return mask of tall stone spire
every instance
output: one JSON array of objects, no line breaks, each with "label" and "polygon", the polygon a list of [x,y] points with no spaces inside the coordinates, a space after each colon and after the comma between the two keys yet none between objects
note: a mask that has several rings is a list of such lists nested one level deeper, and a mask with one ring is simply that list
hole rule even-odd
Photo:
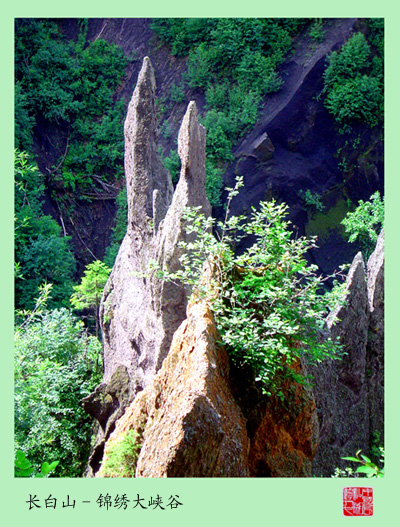
[{"label": "tall stone spire", "polygon": [[[126,233],[104,292],[100,308],[100,316],[103,339],[104,381],[84,403],[87,411],[100,421],[103,432],[103,442],[114,422],[137,393],[145,387],[159,369],[168,352],[174,332],[185,318],[187,301],[185,289],[171,283],[163,283],[159,279],[143,277],[152,260],[157,260],[162,268],[166,266],[172,271],[178,269],[181,250],[178,246],[179,241],[185,237],[183,222],[183,211],[186,206],[201,206],[205,214],[211,214],[211,208],[205,193],[205,129],[198,122],[195,102],[190,103],[182,124],[179,136],[179,151],[182,162],[181,176],[174,194],[171,178],[159,156],[156,141],[155,83],[154,72],[150,59],[145,57],[128,110],[124,128],[125,136],[125,166],[128,207],[128,224]],[[108,407],[102,401],[107,400],[111,401]]]}]

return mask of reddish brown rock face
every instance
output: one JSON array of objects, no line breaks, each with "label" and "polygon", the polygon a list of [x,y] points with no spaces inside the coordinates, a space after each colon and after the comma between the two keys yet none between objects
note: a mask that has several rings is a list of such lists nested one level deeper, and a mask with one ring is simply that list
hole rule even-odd
[{"label": "reddish brown rock face", "polygon": [[140,434],[142,445],[136,469],[136,477],[245,477],[249,475],[247,462],[248,442],[245,421],[228,387],[228,358],[224,349],[217,345],[219,338],[211,312],[205,303],[195,303],[188,308],[188,318],[181,325],[174,336],[170,351],[161,369],[150,384],[140,393],[118,422],[115,430],[106,446],[105,459],[113,443],[119,440],[132,427]]},{"label": "reddish brown rock face", "polygon": [[[318,425],[315,410],[315,402],[311,392],[306,386],[292,382],[286,382],[282,390],[285,398],[283,402],[278,397],[272,397],[264,411],[259,425],[251,441],[249,460],[249,467],[251,476],[288,477],[307,477],[311,476],[312,461],[317,447],[318,431]],[[300,363],[295,366],[296,373],[303,373]]]},{"label": "reddish brown rock face", "polygon": [[[285,403],[275,398],[266,399],[266,407],[262,410],[259,424],[250,441],[246,428],[246,422],[232,394],[229,384],[229,361],[225,350],[217,344],[220,339],[211,312],[204,301],[188,306],[188,317],[181,325],[174,336],[170,351],[161,369],[150,384],[139,394],[120,420],[106,445],[105,460],[109,451],[131,428],[138,433],[141,449],[136,469],[136,477],[305,477],[311,475],[311,462],[315,452],[317,436],[317,424],[313,396],[306,387],[288,381],[284,387]],[[301,367],[297,364],[296,373],[301,373]]]}]

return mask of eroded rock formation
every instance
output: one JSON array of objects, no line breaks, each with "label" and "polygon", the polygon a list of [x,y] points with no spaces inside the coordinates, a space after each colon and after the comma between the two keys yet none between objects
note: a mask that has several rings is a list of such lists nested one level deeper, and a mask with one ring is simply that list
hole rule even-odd
[{"label": "eroded rock formation", "polygon": [[245,421],[229,389],[229,365],[226,351],[217,345],[219,338],[212,315],[205,301],[189,305],[187,318],[176,332],[169,353],[160,370],[151,383],[139,394],[120,420],[105,449],[105,460],[110,449],[131,429],[138,433],[141,448],[136,470],[136,477],[244,477],[249,475],[247,460],[248,444]]},{"label": "eroded rock formation", "polygon": [[[285,380],[281,388],[282,396],[264,394],[259,383],[254,378],[254,373],[248,368],[239,368],[234,365],[231,369],[230,380],[231,390],[246,420],[246,429],[250,444],[248,459],[248,464],[250,477],[310,477],[312,473],[312,461],[318,445],[318,436],[319,432],[315,401],[312,391],[307,385],[298,383],[289,379]],[[298,361],[291,366],[298,375],[306,376],[307,372],[303,363]]]},{"label": "eroded rock formation", "polygon": [[184,236],[182,213],[185,206],[201,206],[206,215],[210,214],[211,209],[205,194],[205,168],[204,164],[205,130],[198,122],[195,103],[190,103],[179,134],[179,152],[182,162],[181,177],[174,194],[170,176],[159,158],[155,139],[156,121],[154,104],[155,98],[155,86],[154,73],[149,59],[145,58],[129,108],[125,124],[125,168],[128,192],[128,228],[109,280],[106,286],[100,310],[104,340],[105,381],[109,380],[118,365],[125,365],[133,383],[133,376],[139,388],[143,388],[158,369],[167,353],[174,332],[185,317],[186,301],[184,289],[173,285],[167,285],[158,280],[137,276],[137,273],[148,272],[150,260],[156,259],[162,268],[167,265],[170,270],[176,270],[180,253],[178,243]]},{"label": "eroded rock formation", "polygon": [[[125,166],[128,206],[128,227],[111,274],[104,290],[100,311],[104,357],[104,382],[94,393],[85,400],[85,407],[101,424],[100,438],[96,447],[100,456],[102,442],[113,428],[115,420],[139,391],[143,389],[158,370],[167,354],[175,331],[186,316],[186,292],[183,287],[145,276],[152,261],[157,261],[160,267],[175,271],[179,264],[180,249],[178,243],[185,235],[182,216],[185,206],[201,206],[204,214],[209,215],[211,210],[205,191],[205,128],[198,123],[196,105],[191,101],[184,117],[179,135],[179,153],[182,163],[180,180],[174,193],[170,175],[158,155],[156,139],[155,84],[154,72],[150,60],[146,56],[129,106],[125,124]],[[99,410],[98,398],[111,390],[114,403]],[[115,393],[112,388],[117,374],[120,383],[122,367],[125,385]]]},{"label": "eroded rock formation", "polygon": [[[314,399],[310,390],[306,386],[288,381],[283,388],[284,402],[275,397],[263,396],[257,412],[257,424],[252,431],[232,393],[228,357],[224,348],[217,344],[220,340],[211,311],[204,300],[188,306],[188,316],[174,335],[170,351],[157,375],[135,399],[119,420],[106,445],[104,463],[129,431],[133,430],[141,447],[135,477],[311,477],[311,463],[317,446],[318,430]],[[304,372],[299,362],[296,366],[297,373]],[[111,476],[118,477],[118,471]]]},{"label": "eroded rock formation", "polygon": [[204,214],[210,214],[211,209],[205,194],[205,168],[204,164],[205,130],[198,122],[195,103],[190,103],[179,134],[179,151],[182,161],[182,171],[180,180],[174,194],[170,175],[163,165],[157,151],[156,136],[155,89],[154,73],[149,59],[145,58],[129,108],[125,123],[125,168],[128,203],[128,227],[109,280],[105,288],[100,310],[104,347],[105,383],[109,380],[116,368],[122,365],[126,367],[132,383],[137,385],[136,391],[143,388],[159,368],[168,351],[174,332],[185,317],[186,299],[184,289],[158,280],[139,276],[138,273],[147,273],[151,260],[157,260],[161,268],[167,265],[170,270],[176,270],[180,253],[178,242],[184,235],[182,216],[184,206],[202,206]]},{"label": "eroded rock formation", "polygon": [[[129,108],[125,126],[125,165],[128,193],[128,229],[104,292],[101,308],[105,372],[104,381],[84,402],[86,410],[100,422],[99,437],[91,458],[88,474],[101,476],[100,463],[104,454],[103,462],[130,429],[136,432],[141,451],[135,469],[137,477],[305,477],[315,474],[331,475],[334,466],[340,466],[340,456],[353,455],[360,447],[366,451],[373,431],[383,430],[383,232],[379,238],[376,250],[369,260],[367,274],[361,255],[357,255],[349,272],[347,305],[338,308],[339,323],[334,326],[328,320],[328,331],[334,337],[340,334],[346,354],[343,361],[326,362],[320,367],[311,369],[316,381],[313,388],[287,380],[282,388],[284,398],[263,395],[252,373],[244,370],[229,372],[229,361],[225,350],[217,344],[220,340],[209,306],[203,299],[188,305],[185,288],[147,276],[150,262],[155,260],[161,268],[178,269],[181,252],[178,242],[184,238],[183,211],[186,206],[200,206],[206,215],[212,213],[205,194],[205,129],[198,123],[195,103],[190,103],[180,129],[178,149],[182,164],[180,180],[174,193],[169,175],[158,158],[155,129],[155,81],[150,61],[146,57]],[[306,374],[309,367],[299,362],[294,367],[297,373]]]},{"label": "eroded rock formation", "polygon": [[339,320],[335,326],[328,319],[328,326],[333,337],[340,336],[346,354],[341,361],[327,361],[312,370],[314,381],[313,391],[316,399],[320,426],[319,445],[313,464],[314,474],[328,476],[332,474],[335,467],[343,467],[345,463],[340,458],[344,456],[353,456],[361,448],[365,454],[370,455],[374,434],[383,447],[384,395],[384,237],[383,230],[378,239],[375,251],[370,257],[366,270],[361,252],[356,255],[348,274],[347,287],[348,292],[346,305],[338,307],[336,314]]},{"label": "eroded rock formation", "polygon": [[[273,396],[264,399],[264,405],[259,413],[259,423],[251,439],[249,462],[251,476],[278,477],[310,477],[312,473],[312,462],[317,448],[319,431],[314,397],[310,389],[305,385],[297,383],[292,380],[287,380],[282,387],[283,399]],[[301,363],[297,362],[294,366],[296,373],[304,375],[305,371]]]}]

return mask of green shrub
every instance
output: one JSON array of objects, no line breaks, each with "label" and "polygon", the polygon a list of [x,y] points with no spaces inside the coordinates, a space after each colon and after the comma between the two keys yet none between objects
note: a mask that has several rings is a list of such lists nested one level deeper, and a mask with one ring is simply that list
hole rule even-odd
[{"label": "green shrub", "polygon": [[[36,115],[40,114],[50,121],[55,122],[70,122],[80,109],[79,101],[75,100],[71,82],[74,78],[74,63],[72,43],[66,42],[59,38],[47,38],[44,34],[38,51],[30,56],[29,70],[22,80],[29,90],[31,108]],[[58,33],[54,32],[54,36]]]},{"label": "green shrub", "polygon": [[351,79],[347,79],[328,93],[325,102],[325,106],[334,116],[337,122],[344,123],[354,120],[363,121],[372,127],[378,123],[378,119],[381,112],[382,96],[380,82],[375,78],[364,75]]},{"label": "green shrub", "polygon": [[[239,86],[230,86],[229,95],[226,101],[226,108],[223,110],[210,109],[206,114],[203,120],[203,123],[207,131],[207,138],[206,147],[207,157],[217,166],[219,164],[233,161],[232,148],[235,141],[238,137],[253,126],[257,120],[258,110],[260,102],[260,96],[253,92],[245,90]],[[217,92],[210,90],[209,97],[213,97]]]},{"label": "green shrub", "polygon": [[187,63],[187,76],[188,86],[191,88],[207,88],[213,78],[212,67],[213,57],[212,50],[207,47],[205,43],[202,43],[194,49],[190,51]]},{"label": "green shrub", "polygon": [[206,103],[206,107],[209,109],[213,109],[218,111],[222,111],[229,108],[229,94],[231,86],[227,80],[226,80],[221,83],[214,83],[209,85],[205,93]]},{"label": "green shrub", "polygon": [[366,456],[362,454],[360,449],[356,454],[356,457],[342,457],[343,460],[351,461],[360,464],[356,470],[350,467],[346,467],[345,469],[336,468],[333,476],[331,476],[335,478],[346,477],[358,477],[362,475],[368,478],[384,478],[384,451],[383,447],[379,447],[380,455],[380,462],[382,466],[380,467],[374,463]]},{"label": "green shrub", "polygon": [[87,25],[83,23],[76,43],[67,40],[61,33],[56,23],[51,20],[21,19],[16,22],[15,50],[17,96],[16,101],[16,146],[30,147],[32,128],[38,117],[69,130],[68,149],[64,151],[57,166],[67,188],[75,190],[80,186],[84,188],[93,184],[92,175],[108,178],[114,178],[122,175],[123,127],[124,101],[114,102],[114,94],[123,76],[127,61],[120,48],[101,39],[86,44]]},{"label": "green shrub", "polygon": [[98,114],[97,118],[83,115],[78,119],[74,121],[72,136],[72,143],[62,166],[61,174],[66,188],[75,191],[77,186],[84,189],[93,186],[92,175],[99,176],[104,180],[108,178],[116,179],[123,176],[122,162],[124,147],[124,141],[122,123],[122,118],[124,110],[124,104],[122,100],[102,115]]},{"label": "green shrub", "polygon": [[323,23],[321,18],[316,18],[310,28],[309,32],[311,39],[317,42],[322,42],[324,37],[323,27]]},{"label": "green shrub", "polygon": [[276,67],[276,59],[272,56],[265,57],[261,52],[248,50],[244,55],[236,70],[237,79],[240,86],[244,88],[263,95],[277,91],[282,87],[282,81],[275,69]]},{"label": "green shrub", "polygon": [[360,200],[358,206],[354,212],[349,212],[341,222],[344,226],[345,230],[349,237],[349,243],[357,242],[361,245],[364,257],[367,260],[375,248],[376,242],[381,231],[384,225],[384,200],[380,195],[379,191],[376,191],[367,202]]},{"label": "green shrub", "polygon": [[59,461],[55,461],[50,464],[47,462],[45,462],[41,465],[40,472],[34,473],[34,468],[30,462],[27,458],[25,453],[20,450],[17,450],[15,458],[14,467],[14,473],[15,477],[28,477],[30,476],[38,478],[39,477],[48,477],[55,469],[59,463]]},{"label": "green shrub", "polygon": [[229,95],[229,108],[227,118],[228,116],[229,128],[226,129],[233,141],[251,128],[256,123],[261,100],[261,96],[256,91],[246,90],[239,86],[232,86]]},{"label": "green shrub", "polygon": [[184,83],[182,81],[181,83],[177,85],[174,83],[172,84],[169,95],[171,100],[174,102],[178,103],[182,103],[185,99]]},{"label": "green shrub", "polygon": [[[307,250],[315,247],[315,238],[293,237],[285,218],[288,209],[285,204],[279,205],[273,202],[261,203],[259,212],[254,210],[250,219],[246,222],[243,217],[232,217],[215,225],[214,219],[202,216],[197,209],[189,209],[186,214],[187,232],[196,234],[195,241],[180,244],[184,252],[181,261],[182,269],[172,274],[155,266],[155,271],[161,279],[181,282],[194,290],[195,297],[199,295],[209,301],[223,342],[233,361],[239,365],[247,364],[251,366],[257,379],[266,393],[279,393],[282,379],[288,376],[300,380],[291,369],[291,365],[302,356],[311,362],[319,362],[327,358],[339,358],[340,347],[337,341],[320,339],[320,333],[329,310],[335,308],[342,292],[336,290],[320,295],[324,279],[316,273],[317,268],[306,261]],[[241,236],[250,236],[255,242],[238,257],[234,252],[234,245]],[[206,286],[200,285],[206,259],[215,270],[214,281]],[[230,191],[229,202],[237,193],[237,189],[242,183],[240,179],[236,188]],[[218,239],[212,234],[212,227],[217,227]]]},{"label": "green shrub", "polygon": [[363,34],[357,33],[347,41],[339,51],[331,53],[327,60],[327,65],[324,75],[324,90],[326,94],[325,105],[339,123],[344,124],[354,121],[364,121],[373,128],[383,116],[383,76],[381,72],[381,63],[379,58],[372,59],[371,49]]},{"label": "green shrub", "polygon": [[132,428],[120,439],[112,444],[106,455],[106,461],[102,464],[101,473],[103,477],[135,477],[136,466],[140,451],[141,446],[138,442],[138,435]]},{"label": "green shrub", "polygon": [[164,164],[167,169],[170,173],[172,180],[173,183],[177,183],[179,179],[180,172],[181,166],[181,161],[178,153],[177,150],[171,150],[168,156],[164,158]]},{"label": "green shrub", "polygon": [[315,209],[321,212],[325,208],[321,200],[321,196],[320,195],[316,193],[312,193],[308,188],[306,191],[301,191],[300,190],[299,195],[304,201],[305,206],[310,208]]},{"label": "green shrub", "polygon": [[229,122],[225,114],[218,112],[210,111],[206,115],[204,122],[207,132],[207,156],[216,163],[219,162],[233,162],[233,155],[231,151],[232,147],[231,130],[229,126]]},{"label": "green shrub", "polygon": [[89,453],[92,431],[92,420],[84,411],[81,404],[82,398],[90,394],[101,379],[102,367],[98,364],[101,353],[101,345],[95,337],[88,336],[81,323],[67,309],[48,310],[40,297],[33,312],[26,312],[16,327],[14,340],[15,352],[15,448],[29,455],[29,459],[35,471],[39,471],[44,459],[57,459],[60,463],[57,470],[59,477],[71,477],[82,476]]},{"label": "green shrub", "polygon": [[68,246],[69,238],[61,237],[61,229],[53,219],[44,217],[50,223],[51,227],[58,227],[56,236],[42,230],[45,221],[36,222],[40,229],[39,234],[19,251],[18,259],[24,278],[16,283],[16,302],[17,306],[31,307],[40,285],[45,282],[53,283],[53,294],[50,303],[50,307],[65,305],[72,293],[73,279],[75,268],[75,259]]},{"label": "green shrub", "polygon": [[310,19],[306,18],[283,18],[279,20],[280,26],[292,36],[294,36],[300,32],[309,23]]},{"label": "green shrub", "polygon": [[384,18],[371,18],[367,19],[367,23],[369,31],[368,39],[371,45],[375,47],[379,56],[383,59],[384,53]]},{"label": "green shrub", "polygon": [[31,114],[28,96],[20,82],[17,82],[15,86],[15,129],[14,133],[15,139],[15,147],[21,151],[31,149],[33,142],[32,133],[36,120]]},{"label": "green shrub", "polygon": [[40,285],[47,281],[53,283],[53,296],[49,303],[50,308],[65,305],[72,292],[72,282],[76,264],[75,259],[70,249],[70,238],[61,235],[61,227],[50,216],[43,216],[44,178],[35,164],[30,163],[29,156],[24,152],[16,150],[14,157],[15,198],[15,260],[18,270],[15,282],[15,304],[17,308],[32,308]]},{"label": "green shrub", "polygon": [[73,287],[74,292],[70,299],[72,305],[76,310],[88,309],[92,312],[96,322],[96,338],[99,334],[99,308],[104,288],[111,270],[107,265],[99,260],[96,260],[85,267],[84,275],[81,280],[81,283]]},{"label": "green shrub", "polygon": [[167,140],[171,137],[171,133],[172,133],[169,121],[166,120],[160,125],[159,130],[160,134]]},{"label": "green shrub", "polygon": [[222,173],[222,170],[214,165],[209,159],[206,159],[206,181],[205,188],[207,197],[212,207],[216,207],[222,204],[221,200],[221,196],[223,189],[224,185]]},{"label": "green shrub", "polygon": [[186,56],[195,45],[209,40],[210,29],[216,25],[218,21],[217,19],[201,18],[191,18],[187,19],[179,18],[157,18],[152,20],[152,29],[162,41],[171,46],[171,54],[177,56]]},{"label": "green shrub", "polygon": [[331,87],[339,82],[344,78],[352,78],[364,70],[369,65],[370,48],[363,34],[361,33],[355,33],[342,47],[339,51],[332,52],[328,57],[327,62],[327,67],[324,73],[324,78],[325,86]]}]

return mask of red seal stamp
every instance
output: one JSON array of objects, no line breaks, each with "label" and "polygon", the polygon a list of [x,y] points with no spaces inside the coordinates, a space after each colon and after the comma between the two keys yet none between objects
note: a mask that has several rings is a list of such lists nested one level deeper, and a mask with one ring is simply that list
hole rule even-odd
[{"label": "red seal stamp", "polygon": [[373,488],[369,487],[345,487],[343,490],[343,512],[344,516],[373,516]]}]

